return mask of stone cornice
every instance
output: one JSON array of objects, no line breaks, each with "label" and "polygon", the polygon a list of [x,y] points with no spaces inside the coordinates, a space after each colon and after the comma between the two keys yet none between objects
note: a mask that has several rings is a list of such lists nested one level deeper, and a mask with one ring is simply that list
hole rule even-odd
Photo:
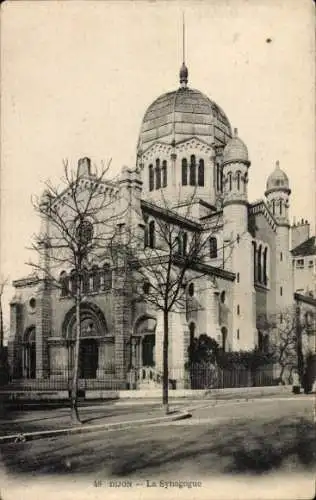
[{"label": "stone cornice", "polygon": [[42,280],[37,276],[29,276],[27,277],[15,280],[12,282],[12,286],[16,288],[22,288],[26,287],[33,286],[40,283]]},{"label": "stone cornice", "polygon": [[249,215],[254,215],[261,214],[265,217],[273,231],[275,232],[277,228],[277,224],[273,216],[263,200],[258,200],[260,201],[248,205],[248,211]]},{"label": "stone cornice", "polygon": [[141,200],[141,208],[144,212],[166,220],[172,223],[176,223],[189,230],[196,231],[200,231],[203,229],[201,224],[178,214],[172,210],[165,208],[159,206],[144,200]]},{"label": "stone cornice", "polygon": [[296,300],[294,301],[301,302],[311,305],[316,308],[316,298],[308,296],[295,292],[294,295],[294,299]]}]

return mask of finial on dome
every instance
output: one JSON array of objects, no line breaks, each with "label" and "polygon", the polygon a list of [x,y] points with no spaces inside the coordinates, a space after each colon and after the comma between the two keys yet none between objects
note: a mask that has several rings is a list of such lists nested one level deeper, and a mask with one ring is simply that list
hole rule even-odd
[{"label": "finial on dome", "polygon": [[276,168],[279,169],[280,168],[280,164],[278,159],[276,162]]},{"label": "finial on dome", "polygon": [[182,66],[181,66],[179,75],[180,79],[180,84],[181,88],[186,88],[188,81],[188,69],[185,63],[185,21],[184,14],[183,12],[182,19],[183,45],[182,47],[183,51],[183,56],[182,60],[183,60]]},{"label": "finial on dome", "polygon": [[179,78],[180,76],[180,85],[183,89],[184,88],[187,86],[188,80],[188,69],[183,61],[181,68],[180,69]]}]

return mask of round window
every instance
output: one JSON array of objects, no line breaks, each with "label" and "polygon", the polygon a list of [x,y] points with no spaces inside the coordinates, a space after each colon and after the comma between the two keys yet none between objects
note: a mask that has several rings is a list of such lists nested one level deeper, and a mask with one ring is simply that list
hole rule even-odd
[{"label": "round window", "polygon": [[35,309],[36,305],[36,300],[35,298],[31,298],[29,301],[29,305],[31,309]]}]

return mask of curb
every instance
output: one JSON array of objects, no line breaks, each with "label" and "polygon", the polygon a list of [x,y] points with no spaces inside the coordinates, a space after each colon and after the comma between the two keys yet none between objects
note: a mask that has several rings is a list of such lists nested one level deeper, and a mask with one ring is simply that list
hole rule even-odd
[{"label": "curb", "polygon": [[53,430],[22,433],[11,435],[0,436],[0,444],[5,443],[14,443],[30,441],[34,439],[46,438],[63,435],[76,434],[91,432],[99,430],[109,431],[112,430],[127,429],[136,426],[140,426],[172,421],[182,420],[193,417],[189,411],[180,411],[166,416],[147,419],[117,422],[106,424],[82,425],[61,429]]}]

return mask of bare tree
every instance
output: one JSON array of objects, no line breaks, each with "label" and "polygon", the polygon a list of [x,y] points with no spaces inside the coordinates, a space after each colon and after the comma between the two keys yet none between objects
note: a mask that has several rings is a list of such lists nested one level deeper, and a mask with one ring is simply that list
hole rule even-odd
[{"label": "bare tree", "polygon": [[[169,363],[168,359],[169,341],[169,318],[171,312],[182,312],[186,310],[187,298],[187,284],[206,276],[212,276],[214,269],[207,258],[212,250],[212,237],[218,232],[222,214],[221,209],[208,218],[208,222],[201,223],[199,216],[193,212],[198,200],[195,190],[185,203],[180,203],[180,192],[177,202],[170,203],[165,197],[162,189],[159,205],[148,202],[143,202],[145,228],[142,242],[136,246],[138,251],[130,253],[130,264],[136,272],[135,281],[139,283],[138,287],[134,288],[143,300],[156,311],[161,311],[163,318],[163,386],[162,403],[166,413],[168,413]],[[230,257],[234,241],[227,241],[222,246],[222,252],[225,257],[219,256],[214,266],[223,267],[226,260]],[[212,257],[216,257],[217,251],[214,247]],[[152,217],[149,223],[149,213]]]},{"label": "bare tree", "polygon": [[[260,325],[260,330],[265,337],[269,339],[267,348],[273,356],[275,362],[280,369],[279,376],[280,381],[284,383],[291,381],[293,370],[297,370],[301,384],[303,383],[303,379],[305,364],[305,360],[307,352],[306,342],[307,338],[306,325],[301,322],[300,315],[300,310],[296,307],[289,307],[288,309],[269,316],[261,320]],[[263,339],[263,348],[265,343]]]},{"label": "bare tree", "polygon": [[[76,170],[71,170],[64,160],[64,175],[61,181],[61,185],[57,187],[50,182],[46,183],[46,190],[42,198],[33,198],[33,205],[42,221],[41,230],[33,239],[32,249],[38,254],[38,262],[28,262],[39,273],[45,286],[62,288],[63,292],[74,300],[76,313],[76,326],[71,393],[71,417],[73,422],[80,423],[77,404],[79,360],[79,349],[81,333],[81,305],[86,296],[85,281],[85,268],[93,258],[100,259],[107,255],[108,250],[116,236],[117,223],[124,218],[129,208],[129,199],[124,199],[114,183],[105,180],[110,164],[105,165],[91,173],[89,159],[83,159]],[[71,283],[67,277],[60,277],[60,271],[65,268],[73,271]]]}]

